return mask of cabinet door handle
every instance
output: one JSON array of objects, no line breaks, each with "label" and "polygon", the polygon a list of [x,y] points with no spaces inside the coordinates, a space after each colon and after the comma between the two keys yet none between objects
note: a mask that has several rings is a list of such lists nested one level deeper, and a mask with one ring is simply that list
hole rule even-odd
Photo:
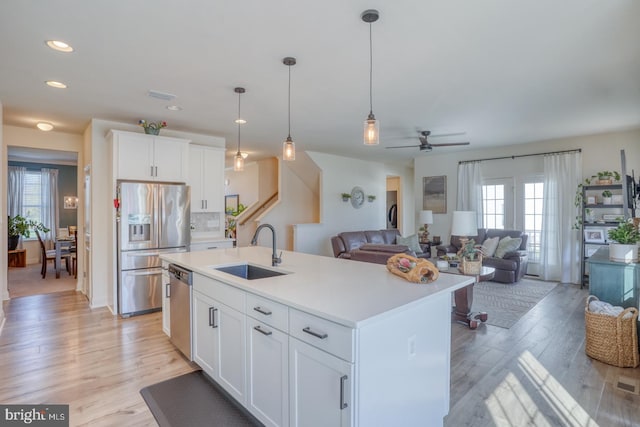
[{"label": "cabinet door handle", "polygon": [[166,283],[168,284],[165,284],[165,296],[166,298],[170,298],[170,283]]},{"label": "cabinet door handle", "polygon": [[316,337],[320,339],[326,339],[328,336],[328,334],[326,333],[312,331],[310,327],[305,327],[304,329],[303,327],[303,332],[307,333]]},{"label": "cabinet door handle", "polygon": [[215,323],[215,312],[218,310],[214,307],[209,307],[209,326],[213,328],[217,328],[218,327]]},{"label": "cabinet door handle", "polygon": [[150,166],[150,176],[152,177],[154,176],[153,171],[153,166]]},{"label": "cabinet door handle", "polygon": [[157,177],[158,176],[157,171],[157,166],[154,167],[155,171],[155,176]]},{"label": "cabinet door handle", "polygon": [[263,330],[259,325],[254,327],[255,330],[263,334],[264,335],[268,336],[272,334],[272,331]]},{"label": "cabinet door handle", "polygon": [[205,202],[205,209],[208,209],[208,200],[203,201]]},{"label": "cabinet door handle", "polygon": [[272,314],[272,313],[270,310],[262,308],[263,307],[257,306],[253,308],[256,311],[264,315],[268,316]]},{"label": "cabinet door handle", "polygon": [[340,410],[344,409],[348,407],[348,405],[345,401],[345,384],[349,376],[345,375],[340,378]]}]

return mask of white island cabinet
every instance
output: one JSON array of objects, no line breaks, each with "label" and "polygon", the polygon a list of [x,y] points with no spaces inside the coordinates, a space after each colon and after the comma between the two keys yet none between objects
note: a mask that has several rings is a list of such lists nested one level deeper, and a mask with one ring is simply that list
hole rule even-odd
[{"label": "white island cabinet", "polygon": [[[459,275],[442,274],[436,282],[420,285],[407,282],[387,271],[385,266],[284,251],[281,266],[271,267],[271,249],[263,247],[244,247],[162,255],[164,259],[194,271],[194,361],[267,426],[371,426],[376,425],[441,426],[449,407],[451,308],[451,292],[473,283],[473,278]],[[219,271],[214,267],[248,263],[280,271],[283,275],[253,280],[247,280]]]}]

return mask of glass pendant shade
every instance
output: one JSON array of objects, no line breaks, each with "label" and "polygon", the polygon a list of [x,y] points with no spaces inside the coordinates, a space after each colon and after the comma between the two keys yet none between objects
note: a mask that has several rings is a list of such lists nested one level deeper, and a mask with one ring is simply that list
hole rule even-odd
[{"label": "glass pendant shade", "polygon": [[243,171],[244,169],[244,159],[239,151],[235,156],[234,159],[234,171]]},{"label": "glass pendant shade", "polygon": [[371,113],[367,119],[364,123],[364,145],[379,145],[379,123]]},{"label": "glass pendant shade", "polygon": [[295,159],[295,144],[292,140],[290,136],[289,135],[283,144],[283,160],[290,161],[296,160]]}]

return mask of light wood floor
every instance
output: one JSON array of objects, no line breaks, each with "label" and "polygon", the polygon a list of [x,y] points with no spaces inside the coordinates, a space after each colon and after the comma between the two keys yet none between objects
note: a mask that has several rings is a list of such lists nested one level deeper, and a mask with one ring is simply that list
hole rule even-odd
[{"label": "light wood floor", "polygon": [[[620,374],[640,381],[640,369],[621,369],[590,360],[584,353],[584,300],[588,293],[576,286],[560,285],[510,330],[484,325],[474,332],[459,324],[452,325],[451,409],[444,425],[448,427],[473,426],[550,426],[611,427],[640,425],[640,396],[616,390],[614,386]],[[0,403],[70,403],[71,426],[128,426],[157,425],[138,392],[143,387],[197,369],[175,350],[161,330],[161,313],[155,313],[123,320],[115,317],[106,309],[91,310],[80,293],[71,291],[51,294],[17,298],[4,303],[7,321],[0,339]]]}]

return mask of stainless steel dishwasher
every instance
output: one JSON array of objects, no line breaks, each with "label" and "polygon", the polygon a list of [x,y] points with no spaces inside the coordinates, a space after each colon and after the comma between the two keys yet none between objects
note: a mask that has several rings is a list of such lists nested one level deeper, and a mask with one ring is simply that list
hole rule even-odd
[{"label": "stainless steel dishwasher", "polygon": [[170,264],[168,268],[170,279],[168,292],[170,312],[170,338],[172,343],[190,360],[192,360],[191,316],[192,310],[192,272],[174,264]]}]

